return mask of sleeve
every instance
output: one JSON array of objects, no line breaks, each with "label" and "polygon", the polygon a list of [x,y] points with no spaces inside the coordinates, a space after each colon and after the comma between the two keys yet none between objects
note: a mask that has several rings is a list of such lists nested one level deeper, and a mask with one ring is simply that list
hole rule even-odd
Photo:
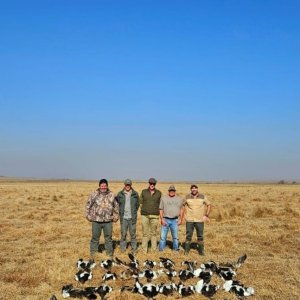
[{"label": "sleeve", "polygon": [[142,191],[140,196],[139,199],[139,204],[142,205],[143,201],[143,191]]},{"label": "sleeve", "polygon": [[92,203],[93,198],[93,194],[90,194],[86,203],[85,210],[85,216],[87,220],[91,220],[90,210]]},{"label": "sleeve", "polygon": [[117,200],[116,201],[116,197],[113,197],[114,201],[113,199],[113,218],[114,220],[118,220],[119,218],[119,204]]},{"label": "sleeve", "polygon": [[162,210],[164,209],[164,205],[163,196],[160,200],[159,209]]},{"label": "sleeve", "polygon": [[138,210],[140,205],[140,198],[137,192],[137,199],[136,206],[136,210]]},{"label": "sleeve", "polygon": [[211,203],[209,199],[208,200],[207,196],[205,196],[204,203],[207,205],[211,205]]}]

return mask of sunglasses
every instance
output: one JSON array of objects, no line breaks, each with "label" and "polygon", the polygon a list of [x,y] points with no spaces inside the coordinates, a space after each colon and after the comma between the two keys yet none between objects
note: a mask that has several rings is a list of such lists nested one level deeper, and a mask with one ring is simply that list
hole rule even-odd
[{"label": "sunglasses", "polygon": [[153,183],[149,183],[149,185],[151,185],[155,186],[157,184]]}]

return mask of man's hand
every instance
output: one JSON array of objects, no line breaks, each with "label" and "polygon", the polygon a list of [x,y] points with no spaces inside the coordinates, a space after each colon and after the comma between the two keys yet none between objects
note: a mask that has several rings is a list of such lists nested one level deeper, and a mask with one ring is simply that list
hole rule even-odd
[{"label": "man's hand", "polygon": [[180,218],[178,218],[178,225],[181,225],[182,223],[182,219]]},{"label": "man's hand", "polygon": [[206,214],[203,218],[203,221],[206,222],[210,222],[210,220],[208,216]]},{"label": "man's hand", "polygon": [[165,220],[164,219],[163,217],[161,220],[161,225],[166,226],[167,224]]}]

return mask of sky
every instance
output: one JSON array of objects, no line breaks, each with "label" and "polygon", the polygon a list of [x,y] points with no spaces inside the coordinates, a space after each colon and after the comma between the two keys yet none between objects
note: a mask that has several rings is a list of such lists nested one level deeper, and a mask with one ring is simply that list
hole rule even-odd
[{"label": "sky", "polygon": [[195,1],[130,1],[72,0],[14,1],[0,1],[0,175],[18,177],[121,180],[127,178],[142,180],[154,177],[161,181],[221,181],[300,180],[300,1],[257,0]]}]

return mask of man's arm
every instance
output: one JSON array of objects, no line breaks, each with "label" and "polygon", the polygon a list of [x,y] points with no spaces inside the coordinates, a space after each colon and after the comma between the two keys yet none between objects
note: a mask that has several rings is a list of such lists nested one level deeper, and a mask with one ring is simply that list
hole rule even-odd
[{"label": "man's arm", "polygon": [[210,221],[209,216],[211,209],[211,205],[209,204],[208,203],[206,213],[203,218],[204,221],[208,221],[209,222]]},{"label": "man's arm", "polygon": [[166,225],[166,221],[164,219],[163,214],[163,210],[161,209],[159,209],[159,213],[161,222],[161,225],[165,226]]},{"label": "man's arm", "polygon": [[180,215],[178,219],[178,225],[181,225],[183,221],[184,213],[184,206],[182,206],[180,211]]}]

